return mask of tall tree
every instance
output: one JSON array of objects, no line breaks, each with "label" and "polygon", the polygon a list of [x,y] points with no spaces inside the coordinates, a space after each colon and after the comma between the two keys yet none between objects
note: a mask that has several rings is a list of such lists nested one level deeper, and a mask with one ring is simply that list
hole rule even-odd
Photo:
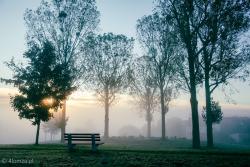
[{"label": "tall tree", "polygon": [[132,66],[133,68],[133,73],[132,77],[133,77],[132,81],[130,85],[131,94],[136,104],[140,111],[141,111],[146,114],[145,115],[146,120],[147,124],[147,137],[150,138],[151,136],[151,124],[153,117],[153,113],[157,107],[158,101],[159,103],[157,92],[156,93],[157,87],[151,75],[151,73],[149,70],[149,62],[144,58],[146,57],[141,57],[137,59],[136,59]]},{"label": "tall tree", "polygon": [[181,67],[181,71],[183,78],[190,93],[191,98],[190,99],[192,115],[192,128],[193,144],[193,148],[200,148],[200,141],[199,124],[198,109],[197,92],[196,88],[198,83],[200,83],[200,76],[201,72],[198,64],[200,58],[199,55],[203,48],[199,46],[197,36],[197,32],[204,23],[205,15],[200,11],[196,5],[200,1],[196,0],[157,0],[156,11],[160,12],[165,18],[169,18],[172,22],[172,25],[176,31],[176,35],[177,35],[181,45],[185,51],[183,55],[184,67],[184,71]]},{"label": "tall tree", "polygon": [[176,85],[174,81],[177,73],[176,69],[177,62],[179,58],[177,50],[176,51],[177,45],[177,41],[175,37],[175,34],[172,27],[170,22],[159,13],[155,13],[149,16],[145,16],[138,20],[137,25],[137,32],[139,40],[142,45],[145,49],[147,54],[146,58],[149,63],[149,68],[151,75],[159,90],[160,94],[161,113],[162,129],[162,139],[165,139],[166,135],[165,134],[165,116],[168,111],[169,107],[169,103],[174,95],[174,89]]},{"label": "tall tree", "polygon": [[246,68],[249,62],[249,46],[245,44],[241,41],[242,34],[248,30],[249,28],[250,19],[249,15],[250,7],[249,1],[245,0],[241,1],[229,0],[216,0],[214,1],[203,1],[197,4],[206,16],[206,19],[204,23],[197,33],[198,33],[199,41],[203,47],[201,63],[201,66],[204,71],[206,102],[207,146],[209,147],[213,147],[213,132],[212,128],[213,118],[212,108],[211,95],[216,88],[220,85],[224,84],[228,84],[229,79],[233,79],[240,78],[244,79],[247,73]]},{"label": "tall tree", "polygon": [[120,93],[128,87],[129,81],[130,65],[132,56],[133,44],[134,40],[127,37],[123,35],[115,35],[112,33],[104,33],[106,34],[95,36],[93,35],[88,37],[88,43],[82,48],[82,52],[87,55],[84,61],[88,64],[89,70],[88,69],[89,77],[89,84],[91,88],[95,91],[99,101],[105,106],[105,120],[104,137],[107,138],[109,137],[109,109],[111,105],[116,99],[117,94]]},{"label": "tall tree", "polygon": [[12,70],[14,74],[13,79],[0,79],[7,83],[13,83],[18,89],[19,93],[11,97],[11,105],[15,111],[19,112],[19,117],[27,119],[32,121],[32,125],[37,125],[36,139],[35,144],[38,144],[39,137],[40,125],[42,121],[47,121],[54,115],[49,111],[53,110],[57,110],[61,105],[63,99],[71,93],[74,89],[71,85],[71,77],[69,73],[65,72],[65,68],[61,65],[56,63],[56,59],[55,50],[50,42],[44,42],[41,47],[33,43],[28,43],[29,49],[24,55],[28,62],[28,66],[17,65],[13,60],[7,63],[8,67]]},{"label": "tall tree", "polygon": [[[55,48],[58,62],[66,68],[73,69],[77,69],[77,71],[71,70],[71,76],[74,76],[74,79],[71,85],[74,86],[76,85],[79,78],[81,78],[84,73],[84,65],[80,60],[81,54],[80,49],[84,43],[87,35],[93,32],[96,28],[99,22],[99,12],[97,11],[96,2],[95,0],[53,0],[50,2],[43,0],[40,5],[36,10],[27,9],[24,15],[24,19],[27,27],[27,37],[28,41],[34,41],[39,44],[41,44],[47,40],[51,41]],[[64,102],[63,117],[61,118],[65,120],[66,111],[66,97]],[[64,142],[65,125],[64,127],[63,125],[61,133],[61,141]]]},{"label": "tall tree", "polygon": [[[234,42],[237,32],[241,32],[241,30],[245,29],[246,22],[248,19],[249,1],[236,1],[232,0],[218,1],[209,1],[187,0],[158,0],[157,10],[163,13],[168,17],[171,16],[175,27],[178,31],[179,38],[180,38],[186,49],[187,54],[188,70],[182,70],[182,72],[189,72],[189,75],[183,75],[186,81],[189,81],[188,86],[191,96],[192,117],[193,123],[193,147],[197,148],[200,146],[199,135],[199,130],[197,106],[198,106],[196,95],[196,85],[203,79],[200,65],[199,64],[200,61],[206,62],[207,67],[203,66],[204,71],[205,79],[206,91],[209,92],[209,76],[212,68],[209,67],[210,62],[216,59],[209,58],[209,55],[214,54],[225,54],[226,52],[220,50],[228,50],[225,48],[230,48],[227,53],[231,55],[236,53],[231,48],[236,46]],[[222,76],[217,77],[218,72],[211,72],[215,74],[216,83],[211,85],[211,87],[217,87],[220,79],[224,80],[226,75],[228,75],[228,71],[231,71],[229,75],[232,76],[232,71],[231,67],[237,65],[231,61],[231,64],[227,61],[233,57],[221,62],[222,66],[218,68],[217,63],[215,68]],[[210,97],[208,92],[206,98],[208,110],[208,125],[207,131],[208,133],[208,145],[212,147],[212,130],[211,126],[209,106]],[[226,67],[225,71],[219,69]],[[224,39],[224,41],[218,40],[216,39]],[[215,48],[220,45],[220,49]],[[229,50],[233,51],[232,54]],[[232,42],[230,44],[226,42]]]}]

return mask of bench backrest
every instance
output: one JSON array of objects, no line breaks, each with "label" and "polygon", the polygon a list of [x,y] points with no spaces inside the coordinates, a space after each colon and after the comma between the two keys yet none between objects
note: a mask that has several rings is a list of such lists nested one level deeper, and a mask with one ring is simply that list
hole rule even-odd
[{"label": "bench backrest", "polygon": [[96,141],[100,141],[100,134],[96,133],[65,133],[64,136],[65,141],[69,141],[67,140],[71,139],[71,141],[94,141],[92,140]]}]

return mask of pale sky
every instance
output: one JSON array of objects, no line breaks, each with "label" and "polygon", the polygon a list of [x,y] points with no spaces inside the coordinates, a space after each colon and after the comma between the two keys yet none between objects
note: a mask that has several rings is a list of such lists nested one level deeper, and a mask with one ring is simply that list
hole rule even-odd
[{"label": "pale sky", "polygon": [[[26,8],[31,8],[35,9],[39,4],[41,0],[0,0],[0,77],[6,78],[10,78],[11,74],[4,64],[4,61],[9,61],[13,56],[16,59],[21,59],[22,55],[26,49],[25,42],[25,33],[26,31],[23,18],[23,14]],[[101,15],[100,33],[107,32],[112,32],[118,34],[124,34],[130,37],[136,38],[135,28],[136,24],[136,20],[145,15],[150,14],[153,7],[153,0],[97,0],[97,5]],[[77,91],[67,103],[67,116],[69,116],[69,121],[67,127],[67,131],[91,131],[103,133],[104,117],[104,110],[101,105],[98,105],[91,93],[81,92]],[[10,86],[0,84],[0,134],[1,132],[0,144],[4,143],[24,143],[33,142],[35,137],[35,127],[32,127],[29,121],[25,120],[19,120],[18,113],[13,111],[9,104],[9,94],[12,94],[16,91]],[[115,106],[111,108],[110,115],[110,135],[117,135],[120,128],[128,125],[132,125],[140,129],[145,125],[145,120],[131,104],[131,100],[126,96],[121,96]],[[238,91],[230,96],[236,103],[236,105],[228,103],[221,89],[215,92],[214,99],[219,101],[225,116],[250,116],[250,88],[249,83],[243,83],[232,81],[232,87]],[[171,105],[170,110],[166,117],[179,117],[183,119],[188,119],[190,115],[189,94],[182,93]],[[203,89],[200,89],[198,98],[200,106],[204,105],[204,97]],[[159,114],[156,111],[153,124],[160,120]],[[137,42],[135,48],[135,53],[142,53]],[[15,140],[15,136],[25,134],[18,142]],[[43,140],[43,133],[40,139]]]}]

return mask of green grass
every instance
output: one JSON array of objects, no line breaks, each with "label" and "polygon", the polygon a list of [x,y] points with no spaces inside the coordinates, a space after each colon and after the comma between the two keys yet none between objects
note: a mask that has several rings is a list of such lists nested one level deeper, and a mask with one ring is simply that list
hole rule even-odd
[{"label": "green grass", "polygon": [[[207,149],[204,147],[199,150],[195,150],[191,149],[191,142],[187,140],[168,140],[164,141],[158,140],[142,140],[134,139],[133,140],[115,139],[105,143],[104,145],[100,146],[98,153],[92,153],[89,146],[77,146],[74,152],[67,151],[66,146],[59,144],[43,144],[38,146],[32,145],[0,145],[0,166],[46,166],[67,166],[100,167],[105,166],[120,167],[169,167],[200,167],[222,167],[226,166],[235,167],[245,167],[250,166],[250,149],[248,148],[243,149],[238,147],[217,147],[214,149]],[[14,164],[2,163],[3,158],[5,161],[10,159],[19,160],[27,159],[28,160],[33,160],[33,164]]]}]

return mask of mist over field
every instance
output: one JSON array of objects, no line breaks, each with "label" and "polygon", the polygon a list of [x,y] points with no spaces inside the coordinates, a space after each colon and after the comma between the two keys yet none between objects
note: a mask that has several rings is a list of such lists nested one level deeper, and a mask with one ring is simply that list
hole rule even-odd
[{"label": "mist over field", "polygon": [[[77,133],[86,132],[98,132],[103,135],[104,116],[103,107],[96,99],[93,93],[76,92],[71,96],[67,102],[67,116],[69,119],[66,128],[66,132],[73,132]],[[0,144],[18,144],[33,143],[35,136],[36,127],[32,126],[30,121],[24,119],[20,120],[17,112],[14,112],[9,103],[9,97],[15,93],[14,89],[6,88],[0,88],[0,95],[0,111],[2,115],[0,118],[0,132],[2,136],[0,139]],[[146,122],[144,113],[137,108],[131,97],[120,95],[119,100],[115,105],[111,107],[110,114],[110,136],[135,137],[146,137]],[[191,139],[191,124],[190,120],[191,116],[190,106],[187,102],[187,97],[183,96],[183,98],[174,100],[171,105],[169,113],[166,116],[166,135],[170,138],[184,138]],[[224,119],[231,118],[232,127],[237,128],[237,123],[239,123],[246,118],[249,123],[250,118],[249,117],[250,106],[246,105],[232,104],[226,103],[221,106],[225,117],[220,125],[214,125],[215,130],[227,131],[223,125]],[[160,112],[155,110],[152,123],[152,137],[161,137],[161,129]],[[51,137],[49,133],[45,133],[41,127],[41,134],[40,138],[41,142],[51,142]],[[206,140],[206,128],[200,114],[201,140]],[[231,133],[232,143],[238,143],[237,130]],[[60,133],[53,135],[53,141],[57,141],[60,140]],[[250,125],[245,125],[249,129],[244,131],[243,134],[250,136]],[[215,142],[221,142],[221,137],[217,134],[215,134]],[[57,113],[61,113],[60,109]],[[229,132],[229,137],[231,132]]]}]

